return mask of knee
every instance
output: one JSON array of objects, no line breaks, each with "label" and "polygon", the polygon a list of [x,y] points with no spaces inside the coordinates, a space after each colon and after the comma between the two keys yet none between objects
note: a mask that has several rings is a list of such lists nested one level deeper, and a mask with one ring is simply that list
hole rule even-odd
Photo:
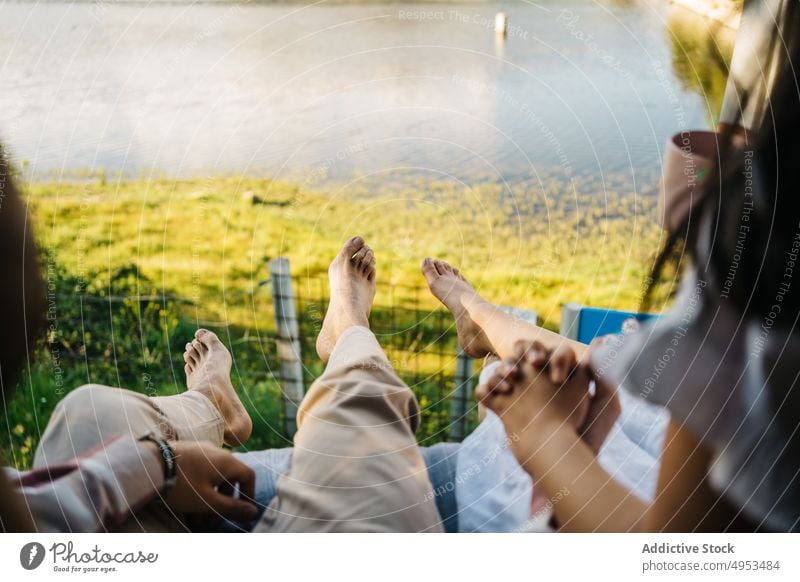
[{"label": "knee", "polygon": [[364,372],[373,377],[374,381],[384,385],[388,385],[398,387],[405,387],[405,383],[398,376],[392,364],[384,354],[369,354],[360,357],[352,363],[347,372],[359,371]]},{"label": "knee", "polygon": [[116,389],[105,386],[94,384],[85,384],[73,390],[66,395],[57,406],[58,410],[72,419],[78,417],[89,418],[93,418],[108,412],[110,398]]}]

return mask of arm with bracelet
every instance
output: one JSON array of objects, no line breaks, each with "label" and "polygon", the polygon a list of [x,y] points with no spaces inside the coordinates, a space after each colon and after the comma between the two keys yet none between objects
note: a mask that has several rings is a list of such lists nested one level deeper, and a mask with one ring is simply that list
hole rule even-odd
[{"label": "arm with bracelet", "polygon": [[[93,450],[64,463],[25,472],[5,470],[12,488],[22,495],[24,504],[36,530],[42,532],[93,532],[110,530],[123,524],[134,512],[159,499],[177,513],[212,515],[244,520],[254,519],[259,512],[251,501],[254,484],[254,473],[229,452],[207,443],[188,441],[170,442],[149,434],[139,441],[129,437],[115,436],[100,444]],[[240,491],[239,499],[225,493],[236,488]]]}]

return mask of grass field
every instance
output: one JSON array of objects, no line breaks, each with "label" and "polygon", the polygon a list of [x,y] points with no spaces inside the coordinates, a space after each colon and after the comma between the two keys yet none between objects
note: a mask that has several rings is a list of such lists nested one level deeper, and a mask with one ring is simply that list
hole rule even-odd
[{"label": "grass field", "polygon": [[576,179],[571,185],[555,177],[512,187],[489,184],[466,187],[411,178],[379,189],[357,181],[341,189],[316,189],[264,179],[220,178],[178,181],[166,179],[116,181],[96,177],[68,182],[31,184],[26,191],[44,256],[49,292],[48,328],[11,402],[0,444],[12,465],[27,467],[53,405],[70,389],[88,382],[118,385],[156,395],[183,391],[182,346],[199,324],[217,330],[234,353],[234,379],[256,423],[251,448],[287,445],[281,432],[279,388],[270,371],[274,369],[273,317],[267,273],[267,260],[282,255],[291,260],[304,326],[304,357],[309,381],[321,371],[311,346],[325,307],[325,269],[345,237],[362,234],[378,253],[379,288],[375,318],[387,346],[398,354],[398,366],[420,396],[425,413],[420,438],[427,443],[442,439],[446,416],[444,383],[453,365],[455,342],[451,323],[423,290],[419,264],[426,255],[440,257],[456,263],[489,300],[536,310],[546,326],[557,330],[561,304],[568,301],[636,310],[661,234],[655,223],[655,196],[636,196],[623,176],[596,185]]}]

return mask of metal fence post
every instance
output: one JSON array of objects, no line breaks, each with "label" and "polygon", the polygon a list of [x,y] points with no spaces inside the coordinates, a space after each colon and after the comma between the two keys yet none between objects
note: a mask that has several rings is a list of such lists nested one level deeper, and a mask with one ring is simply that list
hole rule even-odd
[{"label": "metal fence post", "polygon": [[579,336],[580,317],[581,305],[576,303],[565,303],[562,307],[560,330],[561,335],[570,339],[576,340]]},{"label": "metal fence post", "polygon": [[280,364],[280,381],[284,403],[284,426],[286,434],[291,438],[297,430],[296,419],[298,406],[304,395],[304,385],[298,322],[289,261],[285,258],[277,258],[270,261],[269,270],[272,291],[277,333],[276,344],[278,357]]},{"label": "metal fence post", "polygon": [[455,390],[452,397],[450,409],[450,417],[449,440],[453,442],[461,442],[466,435],[467,429],[467,417],[468,403],[471,396],[471,391],[473,364],[473,360],[464,353],[459,346],[456,362],[455,385]]}]

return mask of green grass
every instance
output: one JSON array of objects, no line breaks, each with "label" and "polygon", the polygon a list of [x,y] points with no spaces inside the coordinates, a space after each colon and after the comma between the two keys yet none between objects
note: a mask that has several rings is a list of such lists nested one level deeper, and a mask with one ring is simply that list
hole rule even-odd
[{"label": "green grass", "polygon": [[284,446],[279,387],[272,374],[276,366],[273,315],[266,262],[281,255],[291,260],[303,321],[303,349],[308,383],[322,371],[313,354],[313,339],[325,308],[325,269],[345,238],[356,233],[365,236],[379,256],[379,289],[373,321],[401,373],[416,389],[424,409],[420,440],[432,443],[446,436],[447,402],[454,367],[455,339],[451,323],[424,290],[418,263],[427,255],[453,261],[486,297],[492,301],[537,310],[547,327],[557,330],[561,304],[568,301],[635,310],[661,234],[655,223],[655,197],[634,196],[622,178],[597,185],[578,181],[570,187],[554,177],[509,189],[488,183],[470,188],[410,179],[383,192],[358,181],[343,191],[307,191],[298,185],[265,179],[141,180],[115,182],[103,179],[29,185],[27,194],[41,245],[46,254],[46,274],[52,295],[51,328],[40,343],[10,404],[0,444],[14,466],[27,467],[53,406],[67,391],[88,382],[120,386],[152,394],[174,394],[184,389],[181,348],[199,324],[216,330],[234,354],[234,381],[255,421],[255,432],[248,447]]},{"label": "green grass", "polygon": [[[159,289],[171,290],[196,302],[188,314],[255,329],[270,329],[271,319],[263,317],[261,283],[267,276],[266,262],[277,255],[289,257],[295,275],[312,279],[323,274],[345,237],[359,232],[369,240],[379,256],[379,282],[392,286],[424,284],[418,266],[424,256],[438,256],[457,263],[481,291],[493,300],[538,309],[550,325],[557,325],[559,303],[568,300],[635,308],[649,260],[660,235],[653,221],[655,198],[642,198],[622,189],[577,195],[556,179],[537,187],[522,185],[510,192],[491,184],[464,190],[453,185],[421,182],[384,194],[352,188],[343,194],[307,192],[292,184],[222,178],[203,181],[137,181],[114,184],[83,183],[39,184],[31,187],[29,199],[37,220],[39,239],[67,271],[94,283],[105,282],[121,267],[133,265]],[[246,199],[253,195],[262,202],[254,204]]]}]

